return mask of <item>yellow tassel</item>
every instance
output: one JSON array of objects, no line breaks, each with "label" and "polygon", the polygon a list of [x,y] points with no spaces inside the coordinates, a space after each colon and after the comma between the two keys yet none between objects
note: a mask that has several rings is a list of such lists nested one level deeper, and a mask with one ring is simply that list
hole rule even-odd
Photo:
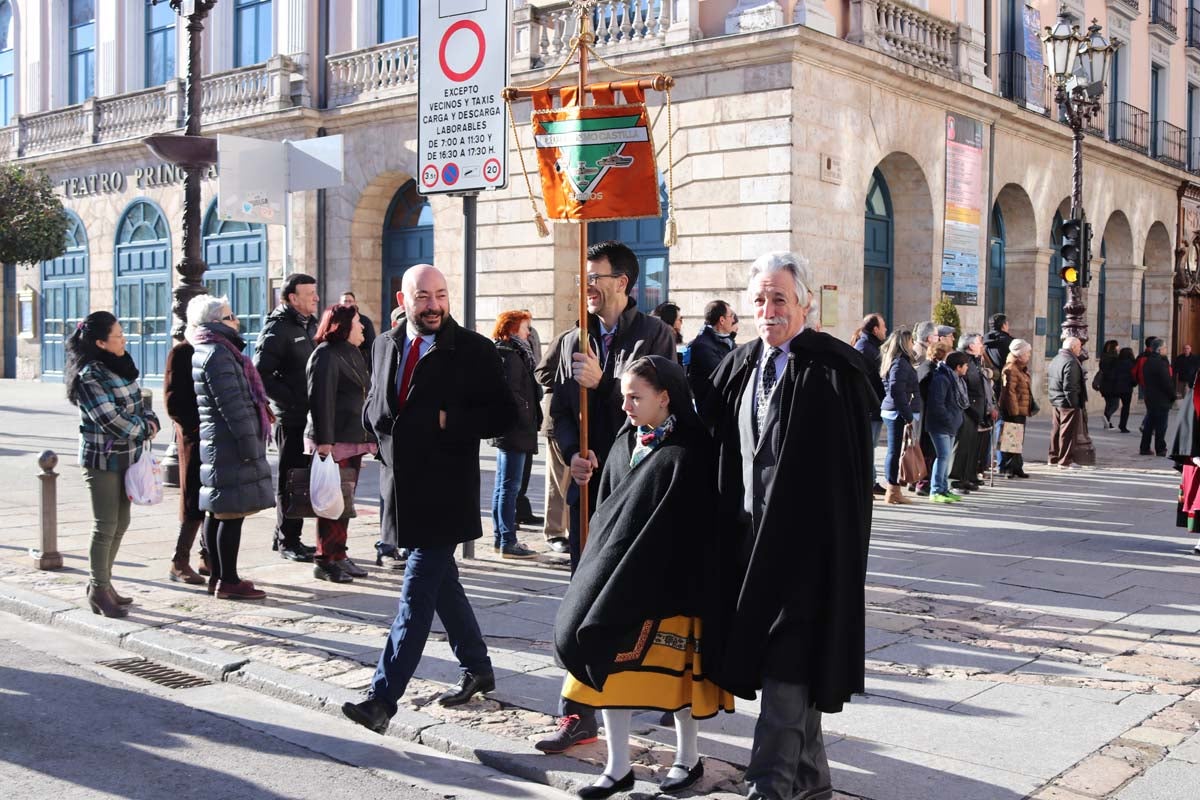
[{"label": "yellow tassel", "polygon": [[672,212],[669,211],[667,219],[664,228],[664,246],[668,248],[674,247],[677,242],[677,227]]},{"label": "yellow tassel", "polygon": [[546,221],[541,212],[535,210],[534,221],[538,236],[541,238],[545,238],[550,236],[550,231]]}]

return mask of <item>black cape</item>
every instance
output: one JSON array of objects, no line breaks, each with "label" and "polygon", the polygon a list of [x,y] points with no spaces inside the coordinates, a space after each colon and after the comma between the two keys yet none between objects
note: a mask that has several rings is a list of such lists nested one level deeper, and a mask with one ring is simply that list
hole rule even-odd
[{"label": "black cape", "polygon": [[777,388],[783,410],[777,448],[779,455],[775,477],[766,489],[766,507],[757,531],[743,509],[742,458],[738,419],[742,394],[753,377],[763,346],[760,339],[741,346],[724,359],[713,376],[714,389],[703,411],[718,450],[719,527],[740,539],[728,557],[742,565],[736,584],[724,587],[736,600],[736,610],[728,625],[723,658],[715,673],[718,684],[740,696],[753,697],[765,677],[809,685],[816,708],[834,714],[853,694],[864,692],[865,624],[865,579],[871,521],[872,447],[869,418],[877,402],[864,358],[849,346],[821,332],[803,331],[792,340],[781,384]]},{"label": "black cape", "polygon": [[705,665],[720,658],[723,614],[717,603],[719,595],[712,590],[720,581],[717,538],[720,530],[714,524],[716,484],[713,444],[692,406],[691,395],[682,368],[667,358],[651,355],[671,396],[670,411],[677,417],[674,431],[633,470],[629,465],[636,432],[627,421],[618,434],[599,480],[598,505],[591,519],[588,541],[555,620],[555,650],[561,664],[579,681],[599,692],[613,670],[639,668],[639,663],[614,664],[615,654],[632,650],[634,640],[645,621],[684,615],[701,618]]}]

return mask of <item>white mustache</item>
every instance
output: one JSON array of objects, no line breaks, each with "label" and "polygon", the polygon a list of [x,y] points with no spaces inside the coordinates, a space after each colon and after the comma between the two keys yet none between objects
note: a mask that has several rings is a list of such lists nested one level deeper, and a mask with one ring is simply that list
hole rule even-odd
[{"label": "white mustache", "polygon": [[787,321],[785,318],[777,317],[768,317],[759,321],[759,325],[762,326],[785,325]]}]

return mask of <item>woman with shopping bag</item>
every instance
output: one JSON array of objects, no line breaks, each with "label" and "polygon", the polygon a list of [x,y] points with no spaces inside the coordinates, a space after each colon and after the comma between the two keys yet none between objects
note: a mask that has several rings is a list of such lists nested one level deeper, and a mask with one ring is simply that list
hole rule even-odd
[{"label": "woman with shopping bag", "polygon": [[1028,367],[1033,347],[1024,339],[1014,339],[1010,344],[1010,351],[1002,372],[1002,388],[999,402],[1002,424],[999,444],[1000,456],[999,471],[1009,478],[1029,478],[1023,469],[1023,440],[1026,420],[1031,413],[1032,402],[1031,381]]},{"label": "woman with shopping bag", "polygon": [[[362,410],[370,384],[370,376],[359,348],[364,340],[364,330],[356,305],[338,304],[329,307],[323,315],[314,338],[315,347],[306,368],[310,414],[305,436],[306,453],[315,453],[310,470],[313,478],[320,477],[322,470],[331,467],[330,476],[337,475],[340,468],[350,472],[352,487],[356,486],[363,456],[376,453],[376,445],[362,425]],[[317,514],[318,542],[314,562],[314,576],[319,579],[339,583],[351,582],[354,577],[364,577],[369,573],[349,558],[347,552],[349,508],[330,510],[319,496],[319,487],[310,481],[310,498]],[[333,481],[336,492],[331,492],[330,501],[340,499],[343,480],[336,476]]]},{"label": "woman with shopping bag", "polygon": [[201,487],[199,505],[206,514],[204,536],[209,548],[210,568],[208,591],[221,599],[249,600],[265,598],[267,594],[239,576],[237,566],[244,517],[275,506],[274,486],[270,467],[266,459],[266,441],[270,434],[272,419],[262,381],[251,360],[244,355],[245,343],[239,334],[240,324],[227,299],[203,295],[191,299],[187,309],[188,329],[185,337],[193,346],[192,373],[200,419]]},{"label": "woman with shopping bag", "polygon": [[124,330],[114,315],[106,311],[95,311],[80,322],[65,343],[66,357],[64,372],[68,400],[80,410],[80,446],[78,459],[91,502],[93,521],[89,559],[88,603],[93,612],[108,617],[125,617],[131,599],[117,594],[111,582],[113,564],[130,519],[130,500],[124,483],[128,471],[148,447],[161,424],[145,403],[138,380],[139,371],[125,347]]}]

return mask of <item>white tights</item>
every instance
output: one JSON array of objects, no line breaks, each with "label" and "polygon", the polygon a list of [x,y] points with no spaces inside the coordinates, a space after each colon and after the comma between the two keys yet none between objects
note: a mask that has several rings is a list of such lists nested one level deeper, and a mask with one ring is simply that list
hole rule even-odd
[{"label": "white tights", "polygon": [[[608,757],[604,773],[593,785],[608,788],[631,771],[630,750],[630,740],[632,712],[627,709],[602,709],[602,716],[605,729],[608,752]],[[698,722],[692,715],[689,707],[674,713],[677,738],[675,764],[667,775],[672,779],[682,779],[699,760],[698,745]]]}]

